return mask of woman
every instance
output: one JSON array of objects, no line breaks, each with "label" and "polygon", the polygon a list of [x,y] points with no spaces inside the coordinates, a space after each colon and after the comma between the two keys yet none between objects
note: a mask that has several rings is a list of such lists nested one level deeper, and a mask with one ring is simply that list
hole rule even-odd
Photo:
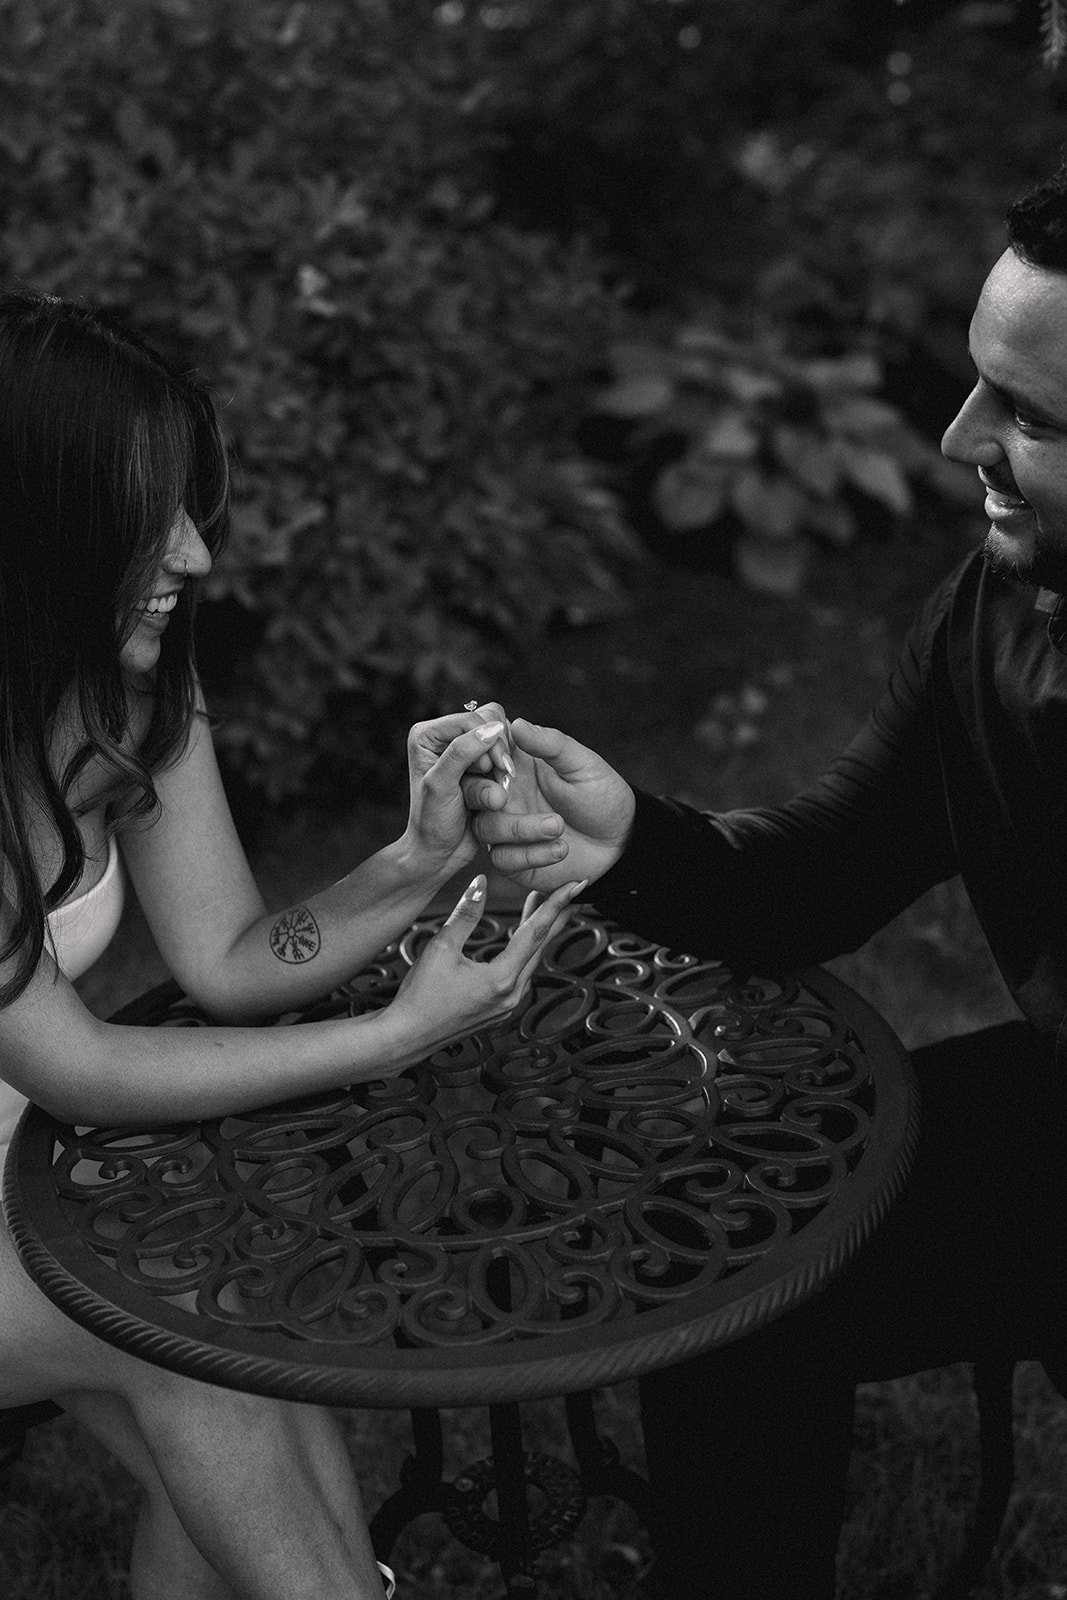
[{"label": "woman", "polygon": [[[476,852],[458,782],[469,768],[497,773],[496,800],[502,807],[509,757],[495,706],[418,725],[409,739],[411,806],[405,834],[332,887],[279,916],[267,914],[232,825],[193,668],[191,634],[195,588],[226,539],[228,495],[226,452],[208,393],[100,312],[43,295],[0,293],[0,1144],[28,1097],[68,1122],[115,1123],[195,1119],[397,1073],[446,1041],[502,1016],[517,1003],[579,884],[528,905],[510,946],[491,962],[467,961],[461,947],[479,917],[486,880],[475,879],[387,1009],[278,1032],[266,1060],[256,1019],[298,1007],[347,978],[406,925]],[[36,1291],[0,1228],[0,1400],[12,1438],[23,1408],[52,1397],[116,1453],[145,1491],[130,1564],[134,1600],[353,1600],[383,1593],[348,1456],[329,1413],[202,1385],[121,1354],[79,1328]],[[118,921],[127,873],[173,976],[222,1025],[193,1031],[110,1026],[88,1013],[70,983],[102,952]]]}]

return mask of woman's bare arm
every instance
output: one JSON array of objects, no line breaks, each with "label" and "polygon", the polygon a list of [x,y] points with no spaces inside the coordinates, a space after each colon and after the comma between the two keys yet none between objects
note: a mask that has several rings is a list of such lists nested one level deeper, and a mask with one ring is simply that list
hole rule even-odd
[{"label": "woman's bare arm", "polygon": [[432,803],[434,827],[409,825],[404,835],[360,864],[337,882],[280,911],[267,911],[237,835],[219,774],[206,717],[199,716],[183,759],[156,779],[160,815],[124,828],[121,846],[143,908],[168,968],[186,992],[220,1021],[247,1021],[289,1010],[323,994],[358,971],[365,962],[406,929],[440,889],[474,859],[477,846],[469,831],[459,779],[468,766],[489,748],[472,716],[442,719],[444,734],[457,733],[429,775],[413,774],[413,788],[425,799],[428,784],[438,785]]},{"label": "woman's bare arm", "polygon": [[473,961],[463,955],[463,944],[477,922],[484,902],[484,879],[479,877],[462,897],[443,929],[429,944],[390,1005],[368,1015],[273,1029],[241,1026],[170,1029],[119,1025],[94,1018],[48,957],[43,958],[27,990],[0,1013],[0,1074],[19,1092],[66,1121],[117,1124],[194,1119],[258,1106],[363,1080],[387,1078],[451,1040],[508,1014],[520,1002],[546,943],[563,923],[575,886],[562,889],[529,912],[504,950],[491,961]]}]

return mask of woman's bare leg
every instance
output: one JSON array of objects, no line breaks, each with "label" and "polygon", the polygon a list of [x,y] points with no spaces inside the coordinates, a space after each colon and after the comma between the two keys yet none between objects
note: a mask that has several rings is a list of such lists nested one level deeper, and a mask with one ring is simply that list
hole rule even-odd
[{"label": "woman's bare leg", "polygon": [[301,1434],[307,1463],[324,1503],[328,1505],[341,1531],[347,1547],[361,1570],[375,1561],[358,1482],[338,1419],[326,1409],[313,1406],[293,1406],[294,1420]]},{"label": "woman's bare leg", "polygon": [[[185,1379],[114,1350],[72,1322],[38,1291],[17,1261],[5,1230],[0,1233],[0,1404],[19,1404],[46,1397],[67,1398],[72,1410],[127,1441],[126,1461],[145,1487],[148,1502],[137,1545],[138,1581],[149,1588],[149,1600],[216,1599],[231,1592],[239,1600],[381,1600],[382,1584],[362,1522],[362,1512],[350,1465],[341,1467],[342,1444],[330,1422],[296,1406],[250,1396]],[[108,1414],[85,1397],[100,1394],[121,1396],[127,1410]],[[180,1526],[203,1562],[200,1568],[182,1549],[176,1528]],[[176,1562],[184,1584],[199,1583],[201,1591],[178,1588],[172,1561]],[[150,1472],[133,1440],[140,1437],[152,1467]]]},{"label": "woman's bare leg", "polygon": [[212,1600],[233,1600],[233,1591],[203,1557],[180,1523],[149,1451],[126,1402],[117,1394],[83,1391],[61,1395],[59,1402],[121,1462],[142,1488],[142,1499],[131,1552],[129,1581],[131,1600]]},{"label": "woman's bare leg", "polygon": [[[342,1478],[353,1490],[347,1498],[323,1495],[326,1468],[322,1448],[332,1428],[327,1416],[318,1428],[309,1426],[298,1407],[181,1380],[181,1394],[174,1394],[170,1375],[153,1375],[154,1382],[139,1386],[130,1397],[136,1419],[179,1518],[196,1546],[243,1600],[381,1600],[382,1585],[363,1523],[361,1503],[350,1465]],[[340,1451],[332,1459],[341,1471]]]}]

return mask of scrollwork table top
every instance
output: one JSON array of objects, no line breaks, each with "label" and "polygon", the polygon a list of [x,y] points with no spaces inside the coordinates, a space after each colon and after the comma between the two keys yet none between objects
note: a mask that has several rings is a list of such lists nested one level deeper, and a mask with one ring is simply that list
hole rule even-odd
[{"label": "scrollwork table top", "polygon": [[[863,1000],[821,968],[794,979],[739,979],[723,966],[660,949],[581,910],[549,948],[527,1003],[505,1024],[449,1047],[400,1077],[203,1124],[148,1128],[68,1128],[32,1107],[17,1130],[5,1181],[5,1210],[24,1265],[45,1292],[72,1317],[125,1350],[203,1379],[290,1398],[363,1406],[449,1406],[556,1395],[635,1377],[745,1334],[813,1293],[859,1249],[905,1183],[917,1135],[916,1103],[906,1058],[894,1035]],[[428,917],[328,1000],[279,1026],[385,1005],[438,920]],[[203,1025],[203,1015],[170,984],[124,1010],[115,1021],[177,1027]],[[507,936],[509,916],[486,914],[470,947],[492,954]]]}]

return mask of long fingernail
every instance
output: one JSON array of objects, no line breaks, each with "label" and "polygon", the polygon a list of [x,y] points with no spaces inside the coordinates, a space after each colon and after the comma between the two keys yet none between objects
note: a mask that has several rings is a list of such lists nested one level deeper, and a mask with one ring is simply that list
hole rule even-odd
[{"label": "long fingernail", "polygon": [[503,722],[495,721],[483,725],[476,730],[478,738],[485,743],[492,743],[503,731]]},{"label": "long fingernail", "polygon": [[503,769],[508,775],[509,779],[516,775],[516,768],[511,758],[508,754],[504,753],[500,757],[500,763]]},{"label": "long fingernail", "polygon": [[469,900],[474,901],[480,901],[483,897],[485,892],[486,882],[484,875],[479,874],[469,885],[465,893],[465,897]]},{"label": "long fingernail", "polygon": [[580,892],[587,886],[589,880],[587,879],[578,882],[571,887],[569,893],[569,898],[572,900],[577,897]]}]

